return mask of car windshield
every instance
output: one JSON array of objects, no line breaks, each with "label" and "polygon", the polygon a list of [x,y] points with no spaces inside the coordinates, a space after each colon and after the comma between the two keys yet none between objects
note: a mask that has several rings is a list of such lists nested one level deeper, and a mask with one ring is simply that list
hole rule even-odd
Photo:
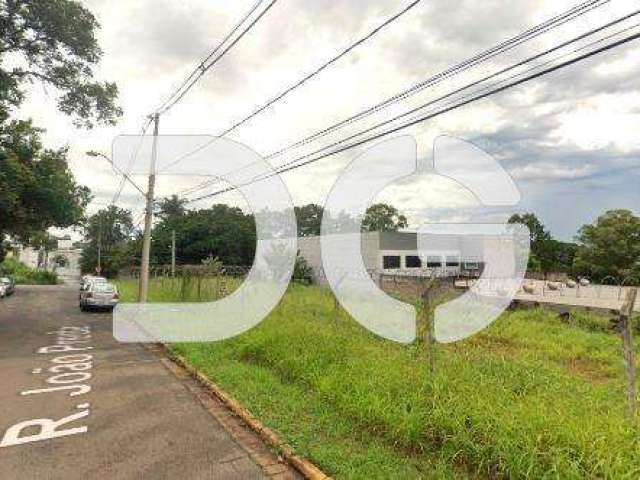
[{"label": "car windshield", "polygon": [[0,282],[8,284],[12,283],[11,282],[11,280],[7,277],[0,277]]},{"label": "car windshield", "polygon": [[106,283],[101,283],[94,285],[93,290],[94,291],[98,293],[113,293],[115,290],[113,286],[113,285]]}]

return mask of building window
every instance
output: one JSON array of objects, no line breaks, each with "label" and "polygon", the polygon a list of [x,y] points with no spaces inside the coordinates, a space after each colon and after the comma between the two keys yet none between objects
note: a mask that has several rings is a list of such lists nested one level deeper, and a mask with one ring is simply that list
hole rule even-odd
[{"label": "building window", "polygon": [[383,256],[383,269],[399,269],[400,267],[400,256]]},{"label": "building window", "polygon": [[430,268],[438,268],[442,267],[442,258],[439,256],[428,256],[427,259],[427,267]]},{"label": "building window", "polygon": [[449,267],[459,267],[460,265],[460,261],[458,257],[456,256],[447,256],[446,259],[446,266]]},{"label": "building window", "polygon": [[421,260],[419,256],[414,256],[410,255],[405,257],[405,262],[406,268],[421,268],[422,264]]}]

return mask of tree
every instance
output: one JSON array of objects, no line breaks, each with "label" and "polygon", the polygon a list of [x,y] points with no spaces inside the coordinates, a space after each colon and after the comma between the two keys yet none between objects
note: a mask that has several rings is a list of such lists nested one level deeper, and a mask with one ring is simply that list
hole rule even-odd
[{"label": "tree", "polygon": [[556,255],[559,251],[559,245],[552,239],[551,235],[534,213],[525,213],[523,214],[514,214],[509,218],[508,223],[513,224],[520,224],[524,225],[528,228],[530,237],[530,254],[528,266],[529,270],[546,272],[555,271],[560,271]]},{"label": "tree", "polygon": [[67,148],[56,150],[43,149],[40,139],[41,130],[34,128],[29,121],[12,121],[4,125],[0,124],[0,240],[6,233],[28,243],[33,236],[40,234],[50,227],[67,227],[79,223],[83,218],[84,210],[90,199],[90,193],[87,188],[76,184],[67,162]]},{"label": "tree", "polygon": [[304,284],[311,284],[313,281],[313,269],[308,264],[305,258],[301,256],[298,250],[296,257],[294,267],[292,274],[292,280]]},{"label": "tree", "polygon": [[58,239],[50,234],[46,231],[41,232],[36,232],[29,236],[27,243],[39,252],[38,257],[38,268],[47,268],[49,256],[49,252],[57,249],[58,243]]},{"label": "tree", "polygon": [[518,223],[526,226],[530,233],[530,240],[533,250],[535,245],[539,245],[546,241],[551,239],[551,236],[542,223],[534,213],[525,213],[523,214],[514,214],[509,218],[508,223],[513,224]]},{"label": "tree", "polygon": [[176,259],[178,264],[199,264],[208,257],[217,258],[225,265],[251,265],[255,254],[256,235],[253,215],[245,214],[240,208],[217,204],[208,209],[196,211],[188,211],[179,217],[163,218],[154,228],[152,234],[152,264],[169,264],[171,256],[171,232],[175,229],[177,254]]},{"label": "tree", "polygon": [[628,210],[622,209],[610,210],[599,216],[593,224],[584,225],[577,234],[578,247],[574,262],[575,271],[600,281],[607,276],[614,276],[620,281],[627,277],[633,277],[640,278],[640,218]]},{"label": "tree", "polygon": [[181,198],[174,194],[172,196],[163,198],[159,201],[157,215],[160,219],[165,220],[182,217],[185,213],[186,209],[185,206],[188,200]]},{"label": "tree", "polygon": [[8,119],[10,109],[19,106],[25,97],[24,85],[35,80],[53,87],[58,94],[58,109],[71,117],[76,125],[91,128],[95,123],[112,124],[123,112],[115,103],[118,89],[114,83],[93,81],[94,69],[102,54],[95,37],[95,32],[99,25],[92,13],[75,0],[4,0],[0,5],[0,100],[0,124]]},{"label": "tree", "polygon": [[396,231],[401,228],[406,228],[408,224],[405,216],[400,214],[396,208],[390,205],[382,203],[378,203],[370,206],[367,210],[364,218],[362,222],[362,229],[365,231]]},{"label": "tree", "polygon": [[131,264],[133,260],[132,253],[132,247],[135,233],[131,211],[111,206],[98,212],[89,218],[85,225],[85,237],[87,241],[81,254],[80,265],[83,272],[95,272],[98,262],[98,247],[100,247],[100,253],[101,273],[109,277],[116,276],[121,269]]},{"label": "tree", "polygon": [[42,131],[34,127],[30,121],[9,120],[11,111],[19,107],[25,97],[25,86],[37,80],[55,89],[60,111],[71,116],[76,125],[91,128],[97,123],[113,124],[123,111],[115,105],[117,89],[114,83],[93,81],[94,68],[102,55],[94,34],[99,25],[92,14],[76,0],[4,0],[0,5],[0,116],[0,242],[6,233],[26,241],[35,232],[43,232],[51,226],[65,227],[77,224],[82,220],[84,209],[89,200],[89,190],[76,184],[67,164],[67,148],[52,150],[43,148],[40,139]]},{"label": "tree", "polygon": [[323,206],[311,203],[306,205],[294,207],[297,223],[298,237],[317,236],[321,234],[321,226],[323,214]]}]

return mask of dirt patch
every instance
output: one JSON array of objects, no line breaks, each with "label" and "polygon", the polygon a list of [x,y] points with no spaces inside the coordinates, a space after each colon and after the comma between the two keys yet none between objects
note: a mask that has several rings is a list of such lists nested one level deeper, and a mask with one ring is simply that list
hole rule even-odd
[{"label": "dirt patch", "polygon": [[469,345],[476,348],[480,348],[489,350],[493,353],[498,353],[504,355],[513,356],[517,355],[524,347],[523,344],[513,339],[485,335],[479,334],[469,340]]},{"label": "dirt patch", "polygon": [[602,363],[596,360],[584,358],[572,358],[564,361],[563,366],[571,373],[585,379],[594,384],[601,384],[609,382],[613,379],[613,375],[604,369]]}]

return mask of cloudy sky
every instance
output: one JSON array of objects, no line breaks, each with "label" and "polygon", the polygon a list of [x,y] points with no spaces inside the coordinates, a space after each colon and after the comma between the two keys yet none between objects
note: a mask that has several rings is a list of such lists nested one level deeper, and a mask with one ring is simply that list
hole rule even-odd
[{"label": "cloudy sky", "polygon": [[[413,229],[422,221],[500,220],[511,211],[534,211],[559,238],[571,239],[577,228],[608,208],[627,208],[640,212],[640,54],[637,41],[402,131],[416,138],[420,162],[433,162],[433,140],[443,133],[470,141],[498,160],[516,182],[521,193],[521,203],[510,209],[475,208],[477,200],[452,180],[422,172],[388,187],[377,198],[391,202],[408,214]],[[228,136],[265,155],[347,117],[576,5],[579,1],[539,0],[423,0],[412,10],[343,59]],[[100,21],[99,41],[104,53],[98,72],[99,77],[117,82],[125,115],[116,127],[78,130],[55,109],[55,93],[34,84],[31,97],[20,113],[47,129],[46,140],[50,146],[70,145],[70,163],[78,181],[90,187],[96,196],[91,211],[111,202],[120,182],[106,162],[83,155],[90,148],[110,154],[113,141],[118,134],[138,134],[145,118],[221,39],[255,1],[163,0],[118,1],[86,0],[85,4]],[[160,119],[161,135],[216,135],[409,4],[407,0],[279,0],[263,19],[169,112]],[[497,58],[445,81],[367,119],[306,145],[292,155],[270,159],[275,166],[331,143],[605,23],[637,9],[637,1],[614,0]],[[322,203],[341,169],[368,147],[364,146],[283,175],[295,204]],[[159,196],[178,192],[202,182],[202,178],[164,177],[159,180]],[[143,203],[133,188],[125,187],[117,203],[139,215]],[[243,204],[237,193],[218,196],[214,201]],[[639,16],[592,39],[597,39],[640,21]],[[141,155],[133,169],[143,168],[148,159]],[[197,193],[216,190],[218,184]]]}]

